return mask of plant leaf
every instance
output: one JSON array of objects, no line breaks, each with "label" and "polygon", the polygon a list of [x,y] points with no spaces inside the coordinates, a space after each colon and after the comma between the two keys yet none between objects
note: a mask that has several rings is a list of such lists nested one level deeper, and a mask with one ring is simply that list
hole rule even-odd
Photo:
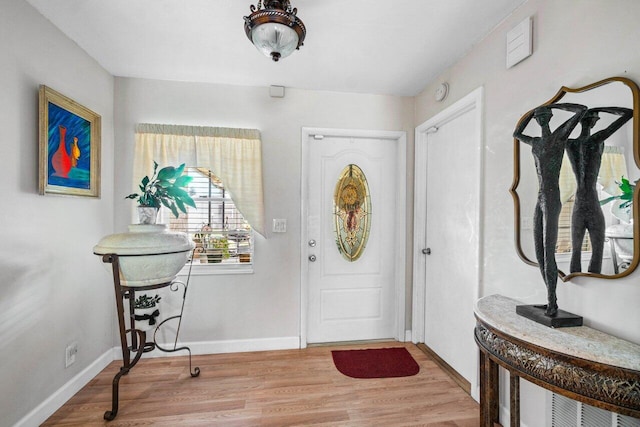
[{"label": "plant leaf", "polygon": [[175,168],[171,166],[167,166],[160,170],[158,173],[157,179],[160,181],[170,180],[174,178],[175,174],[176,168]]},{"label": "plant leaf", "polygon": [[612,196],[605,199],[599,201],[601,206],[611,202],[614,200],[618,199],[618,196]]},{"label": "plant leaf", "polygon": [[174,187],[169,187],[171,188],[167,188],[167,193],[177,199],[185,199],[190,197],[188,193],[184,190],[180,188]]},{"label": "plant leaf", "polygon": [[622,177],[622,181],[619,187],[621,191],[622,191],[624,195],[631,194],[632,194],[634,189],[633,187],[627,179],[623,178]]},{"label": "plant leaf", "polygon": [[194,208],[197,208],[195,203],[193,199],[187,194],[185,197],[182,197],[182,201],[188,205]]},{"label": "plant leaf", "polygon": [[170,187],[173,185],[170,180],[164,179],[160,179],[156,180],[155,186],[166,188]]},{"label": "plant leaf", "polygon": [[186,175],[182,175],[175,179],[174,186],[179,187],[186,187],[193,179],[193,177]]},{"label": "plant leaf", "polygon": [[176,168],[174,177],[176,177],[176,178],[182,175],[184,171],[185,167],[185,163],[183,163],[177,168]]},{"label": "plant leaf", "polygon": [[183,212],[186,213],[187,213],[186,207],[185,206],[183,202],[178,198],[176,198],[175,201],[176,204],[178,209]]},{"label": "plant leaf", "polygon": [[172,203],[170,207],[171,210],[174,216],[177,218],[179,217],[179,213],[176,207],[175,203]]}]

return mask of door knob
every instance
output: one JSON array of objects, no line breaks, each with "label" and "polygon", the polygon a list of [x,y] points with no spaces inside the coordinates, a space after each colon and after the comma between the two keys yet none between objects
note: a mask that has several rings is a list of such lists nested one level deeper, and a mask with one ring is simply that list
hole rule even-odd
[{"label": "door knob", "polygon": [[317,258],[316,257],[313,253],[312,255],[309,255],[308,259],[310,260],[308,261],[315,262]]},{"label": "door knob", "polygon": [[431,248],[424,248],[426,249],[422,249],[422,253],[426,255],[430,255],[431,253]]},{"label": "door knob", "polygon": [[309,239],[308,245],[311,247],[315,247],[316,245],[316,241],[312,239],[310,241]]}]

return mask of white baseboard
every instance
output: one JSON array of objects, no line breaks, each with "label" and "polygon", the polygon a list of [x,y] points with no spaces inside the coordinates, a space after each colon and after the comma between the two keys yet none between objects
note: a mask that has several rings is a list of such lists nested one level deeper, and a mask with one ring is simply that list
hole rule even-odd
[{"label": "white baseboard", "polygon": [[[500,413],[500,419],[502,422],[501,426],[502,425],[509,425],[510,417],[510,412],[509,408],[501,404],[500,405],[499,411]],[[523,423],[521,419],[520,423],[520,427],[528,427],[527,424]]]},{"label": "white baseboard", "polygon": [[[35,427],[41,424],[61,407],[76,393],[97,375],[114,360],[122,360],[122,349],[118,346],[107,351],[86,368],[74,377],[19,421],[14,427]],[[258,351],[300,349],[300,337],[285,337],[239,340],[178,343],[178,347],[189,346],[193,355],[217,354],[224,353]],[[144,357],[171,357],[188,355],[186,351],[171,353],[162,352],[157,349],[144,355]],[[173,343],[163,345],[167,348],[171,348]]]},{"label": "white baseboard", "polygon": [[[191,351],[192,355],[198,355],[263,351],[298,349],[300,348],[300,337],[285,337],[254,339],[240,340],[215,341],[193,342],[178,342],[177,347],[189,347]],[[175,352],[163,352],[157,349],[143,355],[143,358],[148,357],[174,357],[188,355],[187,351]],[[113,349],[114,360],[122,360],[122,352],[119,346]],[[173,343],[161,344],[165,348],[173,348]]]},{"label": "white baseboard", "polygon": [[287,350],[300,348],[300,337],[297,336],[293,337],[284,337],[242,340],[216,341],[184,343],[191,348],[193,354],[212,354],[259,351]]},{"label": "white baseboard", "polygon": [[91,380],[97,375],[113,361],[113,354],[112,350],[108,350],[85,369],[79,373],[14,425],[14,427],[28,427],[39,426]]},{"label": "white baseboard", "polygon": [[412,342],[412,330],[405,330],[405,333],[404,342]]}]

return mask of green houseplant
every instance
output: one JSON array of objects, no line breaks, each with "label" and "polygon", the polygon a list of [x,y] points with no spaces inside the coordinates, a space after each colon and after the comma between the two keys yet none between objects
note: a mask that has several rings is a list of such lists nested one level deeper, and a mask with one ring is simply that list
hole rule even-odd
[{"label": "green houseplant", "polygon": [[218,236],[209,236],[206,240],[206,251],[207,257],[209,262],[214,263],[218,263],[225,259],[229,258],[230,254],[229,249],[229,242],[226,237]]},{"label": "green houseplant", "polygon": [[[186,206],[196,207],[195,202],[184,189],[193,179],[191,176],[183,175],[185,167],[184,163],[178,167],[168,166],[158,170],[158,163],[154,161],[154,168],[152,177],[145,176],[142,180],[139,186],[141,192],[129,194],[126,198],[131,199],[137,199],[139,207],[150,208],[155,208],[155,213],[163,205],[170,209],[173,214],[177,219],[179,212],[187,213]],[[150,220],[144,220],[141,215],[141,223],[155,223],[155,216]]]},{"label": "green houseplant", "polygon": [[631,211],[633,203],[633,197],[635,189],[635,184],[631,182],[623,176],[620,182],[616,182],[620,190],[620,194],[606,198],[600,201],[601,206],[616,200],[621,201],[617,209],[611,209],[615,216],[621,215],[616,212],[624,212],[625,218],[620,218],[626,220],[627,217],[631,217]]},{"label": "green houseplant", "polygon": [[155,307],[159,302],[161,298],[157,293],[154,297],[150,297],[150,296],[146,294],[142,294],[136,298],[134,305],[134,309],[146,309]]}]

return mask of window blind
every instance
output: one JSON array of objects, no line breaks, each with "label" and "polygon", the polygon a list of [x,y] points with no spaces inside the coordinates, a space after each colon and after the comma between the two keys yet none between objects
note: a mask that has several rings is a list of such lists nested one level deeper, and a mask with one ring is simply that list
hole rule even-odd
[{"label": "window blind", "polygon": [[164,217],[169,217],[169,227],[173,230],[187,233],[193,240],[196,245],[193,263],[208,264],[222,263],[227,264],[252,263],[253,257],[253,235],[251,227],[236,206],[231,195],[219,177],[215,176],[211,170],[206,168],[190,167],[185,169],[185,173],[193,178],[187,189],[196,204],[196,209],[189,208],[186,214],[182,212],[177,219],[166,209]]}]

